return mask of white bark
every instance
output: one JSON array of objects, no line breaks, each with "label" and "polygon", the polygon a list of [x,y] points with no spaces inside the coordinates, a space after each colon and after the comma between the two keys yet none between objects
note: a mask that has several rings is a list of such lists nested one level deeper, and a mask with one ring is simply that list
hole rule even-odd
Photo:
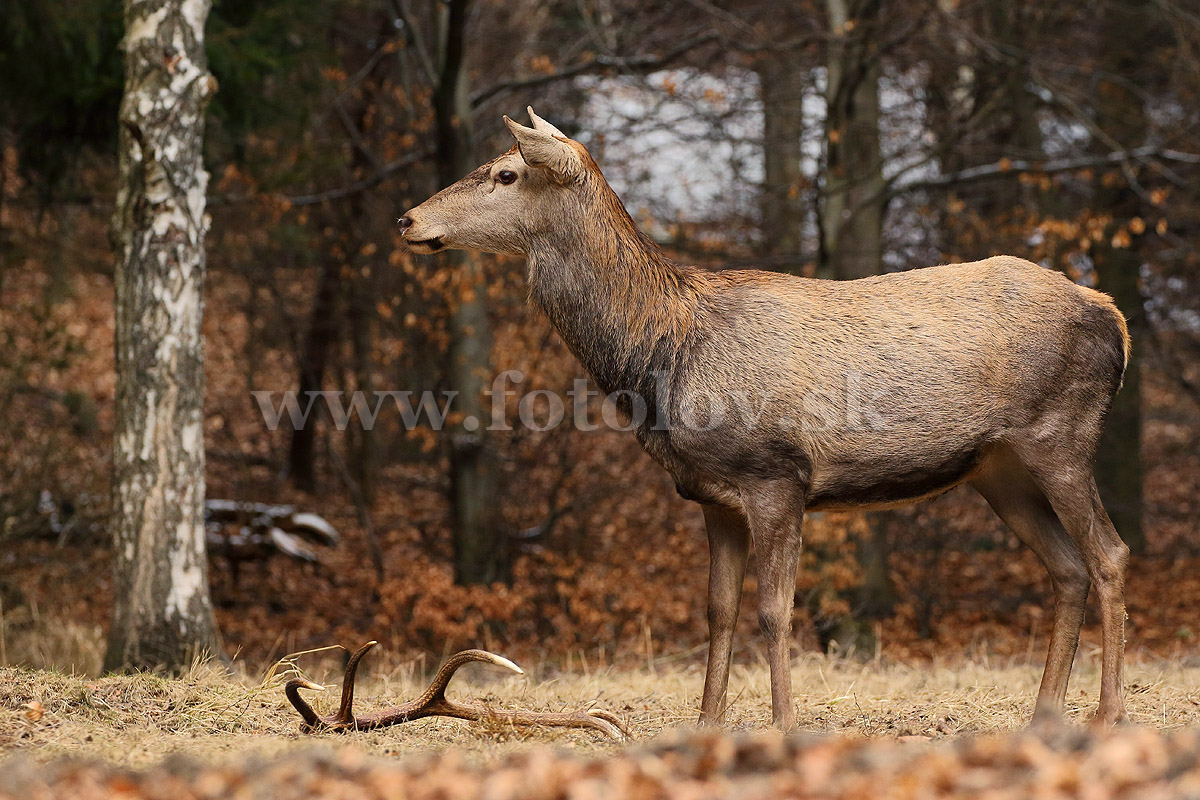
[{"label": "white bark", "polygon": [[207,70],[204,48],[204,25],[209,9],[209,0],[125,0],[125,92],[120,111],[120,181],[112,232],[118,256],[115,279],[117,396],[112,523],[115,540],[116,596],[106,667],[185,667],[198,652],[217,652],[219,645],[209,596],[203,515],[205,487],[203,420],[204,368],[201,326],[205,264],[204,237],[209,223],[205,210],[207,179],[202,160],[204,111],[217,84]]}]

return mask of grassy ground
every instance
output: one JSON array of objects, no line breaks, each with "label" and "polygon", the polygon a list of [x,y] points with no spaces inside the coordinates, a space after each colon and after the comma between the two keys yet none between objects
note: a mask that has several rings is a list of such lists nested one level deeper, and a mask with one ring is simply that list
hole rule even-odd
[{"label": "grassy ground", "polygon": [[[122,766],[143,767],[179,753],[212,763],[249,754],[274,757],[320,744],[337,750],[388,756],[416,754],[455,746],[467,760],[479,763],[548,742],[581,753],[610,753],[619,747],[585,732],[504,729],[449,720],[425,720],[375,732],[309,737],[297,733],[298,719],[275,682],[259,676],[234,676],[202,664],[177,681],[149,675],[91,678],[53,672],[0,668],[0,758],[17,752],[42,763],[63,756],[94,758]],[[1041,672],[1037,664],[981,662],[911,666],[804,655],[795,661],[793,675],[800,726],[804,732],[859,737],[951,737],[1017,730],[1025,726]],[[535,669],[533,678],[510,677],[485,665],[468,665],[451,684],[450,697],[481,701],[495,708],[566,710],[596,706],[609,709],[625,720],[639,743],[694,722],[703,677],[700,665],[662,662],[631,671],[576,669],[558,674]],[[1127,674],[1129,712],[1133,722],[1160,729],[1192,725],[1200,711],[1200,667],[1179,661],[1130,659]],[[373,654],[360,677],[355,710],[366,711],[416,696],[426,684],[417,664],[388,664],[387,654]],[[770,714],[767,673],[763,665],[735,666],[731,682],[730,729],[743,731],[767,728]],[[1069,718],[1081,724],[1094,709],[1099,684],[1096,653],[1081,653],[1068,699]],[[337,664],[329,660],[308,667],[310,677],[335,688],[341,682]],[[319,711],[329,711],[337,692],[316,695]]]}]

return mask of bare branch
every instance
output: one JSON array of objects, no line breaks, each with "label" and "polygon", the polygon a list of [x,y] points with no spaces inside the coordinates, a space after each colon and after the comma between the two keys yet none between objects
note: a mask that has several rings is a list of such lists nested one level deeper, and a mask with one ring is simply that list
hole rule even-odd
[{"label": "bare branch", "polygon": [[331,200],[342,199],[365,191],[375,187],[398,172],[434,155],[434,151],[429,149],[413,153],[401,159],[390,162],[374,174],[342,187],[311,194],[292,196],[284,198],[294,206],[312,205]]},{"label": "bare branch", "polygon": [[385,167],[367,145],[356,125],[341,102],[335,100],[334,107],[341,123],[356,150],[370,163],[371,167],[377,171],[381,171]]},{"label": "bare branch", "polygon": [[1004,160],[926,179],[903,182],[894,181],[889,193],[889,198],[915,191],[933,188],[944,188],[1009,175],[1032,174],[1050,174],[1102,166],[1126,164],[1131,161],[1143,161],[1153,159],[1200,165],[1200,154],[1196,154],[1144,145],[1138,148],[1116,151],[1101,155],[1048,160]]},{"label": "bare branch", "polygon": [[647,72],[663,67],[692,50],[719,38],[717,31],[709,31],[686,41],[662,55],[643,54],[625,57],[599,56],[556,73],[498,83],[474,93],[471,99],[471,107],[476,109],[500,93],[541,86],[587,74],[616,70]]},{"label": "bare branch", "polygon": [[406,4],[405,0],[392,0],[391,5],[395,14],[404,26],[407,39],[415,48],[420,65],[427,81],[435,84],[437,77],[437,73],[432,56],[426,47],[422,36],[416,35],[412,13]]},{"label": "bare branch", "polygon": [[329,458],[342,482],[350,493],[356,508],[359,522],[365,533],[377,580],[377,593],[385,578],[385,569],[382,548],[371,517],[369,506],[358,482],[353,478],[340,454],[333,445],[327,427],[326,430],[325,443]]}]

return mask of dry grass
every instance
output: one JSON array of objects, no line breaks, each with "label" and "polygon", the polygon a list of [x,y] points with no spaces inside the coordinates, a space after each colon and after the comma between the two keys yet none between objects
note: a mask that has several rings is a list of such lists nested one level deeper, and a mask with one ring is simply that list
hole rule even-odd
[{"label": "dry grass", "polygon": [[[314,739],[296,733],[298,719],[276,685],[260,684],[261,677],[232,676],[210,665],[200,665],[177,681],[146,674],[95,679],[48,671],[0,667],[0,757],[19,751],[41,762],[65,756],[96,758],[124,766],[145,767],[178,752],[216,763],[247,755],[276,756],[312,746]],[[793,670],[800,727],[807,732],[866,737],[927,736],[937,738],[1013,730],[1023,727],[1030,713],[1040,671],[1037,665],[978,662],[909,666],[808,655],[796,659]],[[480,700],[498,708],[571,709],[597,705],[617,712],[642,742],[665,730],[693,724],[703,678],[699,664],[660,663],[635,670],[595,670],[556,674],[543,668],[538,679],[507,677],[483,666],[466,668],[450,687],[453,696]],[[547,742],[579,752],[606,753],[619,748],[584,732],[520,731],[474,726],[451,720],[425,720],[376,732],[318,737],[324,747],[390,756],[459,747],[469,760],[481,762]],[[1200,668],[1177,661],[1131,659],[1128,668],[1129,708],[1132,721],[1163,729],[1194,723],[1200,701]],[[369,661],[359,683],[357,710],[365,711],[416,695],[425,685],[414,663],[390,664],[384,653]],[[730,726],[736,730],[765,728],[770,714],[767,673],[763,664],[736,666],[731,681]],[[1068,701],[1070,718],[1082,722],[1093,709],[1099,681],[1096,653],[1081,653]],[[328,661],[310,669],[310,676],[330,686],[340,683],[337,665]],[[322,712],[336,699],[332,692],[319,697]],[[29,703],[41,703],[41,718],[30,712]]]},{"label": "dry grass", "polygon": [[60,615],[43,615],[36,604],[6,610],[0,597],[0,666],[16,664],[37,669],[62,669],[72,673],[98,674],[101,668],[104,650],[104,635],[99,625],[80,623]]}]

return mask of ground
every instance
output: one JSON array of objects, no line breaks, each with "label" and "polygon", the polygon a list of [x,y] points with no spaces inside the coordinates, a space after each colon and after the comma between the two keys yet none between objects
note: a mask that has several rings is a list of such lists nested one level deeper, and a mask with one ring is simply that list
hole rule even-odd
[{"label": "ground", "polygon": [[[726,796],[736,785],[740,796],[763,795],[765,785],[790,786],[829,796],[851,796],[855,784],[837,765],[853,763],[860,778],[875,771],[892,783],[898,797],[922,786],[952,793],[995,784],[1016,787],[1028,781],[1064,781],[1069,794],[1091,781],[1108,793],[1170,777],[1179,788],[1200,753],[1200,736],[1190,729],[1200,703],[1200,666],[1187,660],[1131,659],[1127,676],[1132,727],[1099,739],[1084,732],[1099,689],[1096,653],[1084,652],[1075,671],[1065,729],[1039,739],[1024,732],[1041,670],[1036,662],[1013,660],[908,665],[812,655],[799,656],[793,666],[800,735],[780,740],[768,733],[770,711],[766,668],[759,663],[734,666],[728,735],[691,730],[703,677],[698,662],[665,659],[631,670],[577,668],[566,673],[530,664],[533,677],[508,677],[491,667],[471,665],[451,683],[451,696],[500,708],[559,710],[598,707],[614,711],[634,734],[627,745],[608,742],[589,732],[508,729],[494,725],[432,719],[372,732],[310,736],[298,733],[298,718],[283,697],[277,680],[200,664],[178,680],[146,675],[88,678],[47,671],[0,668],[0,793],[32,798],[35,785],[76,796],[183,796],[162,781],[189,783],[194,796],[226,796],[235,784],[251,796],[278,779],[299,795],[341,797],[353,784],[367,796],[389,796],[407,785],[409,795],[449,797],[487,795],[502,797],[560,796],[536,789],[537,781],[590,781],[595,792],[659,783],[647,796]],[[365,711],[417,696],[426,683],[420,663],[390,660],[384,652],[366,664],[355,709]],[[336,687],[340,678],[337,662],[300,658],[311,678]],[[1119,781],[1104,771],[1125,770]],[[324,711],[337,697],[324,695]],[[435,784],[459,788],[438,793]]]},{"label": "ground", "polygon": [[440,800],[483,797],[495,800],[559,798],[734,798],[746,800],[787,797],[852,798],[1054,798],[1195,797],[1200,787],[1197,759],[1200,739],[1192,730],[1165,735],[1143,728],[1131,728],[1101,737],[1068,730],[1040,736],[1017,734],[931,744],[762,734],[733,736],[716,731],[669,736],[604,759],[542,748],[508,756],[491,765],[468,765],[456,751],[416,761],[399,762],[369,757],[358,751],[309,750],[274,759],[213,766],[180,757],[151,770],[137,772],[78,762],[40,769],[29,762],[13,762],[0,776],[0,797],[140,798],[427,798]]}]

